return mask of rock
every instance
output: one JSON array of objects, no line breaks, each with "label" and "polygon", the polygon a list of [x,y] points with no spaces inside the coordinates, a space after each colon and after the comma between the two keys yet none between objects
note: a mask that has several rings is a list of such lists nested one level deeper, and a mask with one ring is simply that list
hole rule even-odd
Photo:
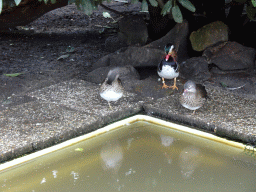
[{"label": "rock", "polygon": [[113,52],[119,50],[117,49],[121,49],[123,47],[127,47],[127,44],[124,42],[120,41],[118,37],[116,36],[109,36],[105,41],[105,46],[106,50],[110,51],[108,52]]},{"label": "rock", "polygon": [[132,47],[124,48],[119,50],[115,53],[110,54],[100,59],[92,65],[93,69],[101,67],[112,66],[120,66],[131,65],[135,67],[143,67],[154,66],[156,67],[165,54],[164,48],[167,43],[172,43],[175,45],[178,56],[178,61],[179,63],[189,58],[187,54],[187,48],[188,24],[185,20],[184,22],[175,26],[166,36],[143,47]]},{"label": "rock", "polygon": [[123,52],[119,52],[108,55],[100,59],[95,63],[93,65],[93,69],[95,69],[99,67],[110,66],[120,66],[131,65],[134,67],[142,67],[153,66],[157,66],[160,61],[163,57],[165,53],[164,54],[164,50],[142,47],[129,47]]},{"label": "rock", "polygon": [[211,76],[211,75],[208,69],[208,63],[205,58],[206,57],[193,57],[184,62],[180,64],[180,76],[186,79],[188,79],[196,81],[203,81],[208,80]]},{"label": "rock", "polygon": [[138,44],[143,45],[147,42],[148,38],[148,32],[146,24],[143,18],[143,15],[130,15],[123,17],[119,22],[119,28],[120,32],[118,34],[119,39],[123,42],[124,42],[128,45],[134,45]]},{"label": "rock", "polygon": [[220,45],[207,48],[203,53],[203,56],[206,56],[209,64],[210,63],[215,64],[219,69],[228,71],[231,70],[236,70],[249,69],[254,67],[255,57],[256,50],[252,48],[248,47],[246,47],[236,42],[226,42],[228,43],[220,44]]},{"label": "rock", "polygon": [[[101,67],[97,69],[96,69],[91,72],[87,74],[86,80],[90,82],[99,84],[103,82],[107,76],[108,73],[110,69],[111,69],[115,68],[111,66],[112,67],[108,66],[110,67]],[[120,67],[116,68],[116,69],[120,75],[119,77],[123,83],[126,79],[133,80],[139,80],[140,78],[139,74],[136,69],[132,66],[131,65],[127,65],[123,67]]]},{"label": "rock", "polygon": [[8,77],[4,75],[0,75],[0,102],[4,101],[4,100],[12,95],[14,95],[20,92],[24,92],[28,89],[27,88],[25,84],[25,80],[23,78],[17,77]]},{"label": "rock", "polygon": [[187,48],[188,42],[189,26],[187,21],[185,21],[182,23],[176,24],[174,28],[168,32],[165,36],[145,46],[146,47],[154,48],[162,50],[164,50],[164,48],[167,43],[171,43],[174,45],[178,55],[178,62],[180,63],[188,59],[189,58],[188,54],[188,50]]},{"label": "rock", "polygon": [[56,2],[55,3],[47,2],[47,4],[42,1],[34,0],[22,0],[18,6],[11,7],[7,6],[5,7],[4,5],[2,12],[0,16],[0,29],[7,29],[12,28],[18,26],[22,26],[26,25],[40,17],[46,13],[52,10],[68,5],[68,0],[56,0]]},{"label": "rock", "polygon": [[211,23],[201,28],[196,31],[193,31],[190,36],[190,40],[192,45],[192,48],[196,51],[202,51],[206,49],[208,47],[222,41],[228,41],[228,26],[224,24],[224,23],[220,21],[216,21],[216,22]]},{"label": "rock", "polygon": [[[172,89],[162,89],[162,84],[161,79],[159,82],[158,80],[159,78],[156,74],[155,76],[153,75],[143,80],[139,80],[129,81],[126,82],[125,89],[131,92],[136,93],[138,97],[147,97],[153,99],[158,99],[164,97],[166,97],[175,93],[177,93]],[[182,86],[180,82],[178,80],[177,85],[178,86],[180,90]],[[174,82],[172,81],[167,80],[167,84],[170,85]]]}]

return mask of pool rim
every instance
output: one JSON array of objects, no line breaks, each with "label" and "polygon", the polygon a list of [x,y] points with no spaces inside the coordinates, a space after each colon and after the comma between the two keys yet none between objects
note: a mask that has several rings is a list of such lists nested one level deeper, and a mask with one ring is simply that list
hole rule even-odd
[{"label": "pool rim", "polygon": [[222,138],[211,133],[209,133],[182,125],[164,120],[158,118],[145,115],[138,114],[110,124],[108,125],[86,134],[73,138],[63,142],[41,150],[35,152],[0,164],[0,172],[18,165],[32,160],[36,158],[40,157],[58,150],[62,149],[80,142],[84,140],[89,139],[96,136],[118,128],[127,124],[130,124],[139,121],[144,121],[163,126],[176,130],[195,135],[204,138],[219,142],[236,148],[242,149],[246,149],[246,145],[245,144],[234,141],[229,140],[225,138]]}]

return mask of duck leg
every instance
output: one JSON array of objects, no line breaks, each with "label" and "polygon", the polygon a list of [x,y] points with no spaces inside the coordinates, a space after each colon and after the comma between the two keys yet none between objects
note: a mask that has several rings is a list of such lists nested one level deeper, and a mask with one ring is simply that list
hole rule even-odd
[{"label": "duck leg", "polygon": [[169,86],[169,88],[176,89],[178,90],[178,87],[176,85],[176,76],[174,79],[174,85],[173,86]]},{"label": "duck leg", "polygon": [[163,79],[162,77],[162,82],[163,84],[162,89],[167,89],[168,87],[165,83],[164,77]]},{"label": "duck leg", "polygon": [[113,109],[111,106],[109,101],[108,100],[108,104],[110,108],[110,110],[114,110]]}]

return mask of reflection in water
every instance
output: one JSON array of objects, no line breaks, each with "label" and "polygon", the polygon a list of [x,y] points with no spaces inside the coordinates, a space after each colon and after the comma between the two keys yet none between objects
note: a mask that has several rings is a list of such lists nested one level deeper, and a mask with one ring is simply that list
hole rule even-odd
[{"label": "reflection in water", "polygon": [[132,142],[134,139],[135,138],[129,138],[127,141],[128,145],[127,144],[127,149],[128,151],[130,147]]},{"label": "reflection in water", "polygon": [[201,162],[201,154],[199,149],[193,146],[188,146],[190,147],[187,147],[180,152],[180,157],[179,155],[181,172],[183,178],[185,179],[189,179],[192,175],[197,167],[198,167]]},{"label": "reflection in water", "polygon": [[53,177],[56,178],[57,178],[57,175],[58,171],[57,170],[53,170],[52,173],[53,173]]},{"label": "reflection in water", "polygon": [[215,191],[222,192],[230,191],[234,192],[255,191],[256,167],[256,159],[244,154],[242,150],[191,135],[178,132],[167,129],[147,123],[139,122],[130,125],[124,129],[117,129],[107,134],[103,134],[86,141],[79,143],[47,155],[38,159],[12,169],[12,170],[0,173],[0,192],[32,191],[41,192],[49,191],[74,192],[86,191],[90,192],[99,191],[105,192],[122,191],[183,191],[196,192],[200,191],[215,192]]},{"label": "reflection in water", "polygon": [[151,188],[151,189],[156,187],[158,183],[156,179],[154,178],[146,178],[145,181],[145,187],[147,187]]},{"label": "reflection in water", "polygon": [[[161,134],[160,133],[161,143],[164,147],[168,147],[172,145],[175,139],[173,137]],[[164,152],[164,157],[165,155],[168,164],[171,164],[172,162],[172,151],[169,150]]]},{"label": "reflection in water", "polygon": [[39,183],[41,184],[46,183],[46,178],[43,178],[41,182]]},{"label": "reflection in water", "polygon": [[104,170],[110,170],[113,174],[117,174],[121,166],[123,158],[123,151],[119,142],[120,141],[113,141],[115,140],[106,142],[101,149],[100,154],[102,161],[102,166]]},{"label": "reflection in water", "polygon": [[136,173],[136,171],[131,168],[130,167],[129,171],[125,172],[125,176],[126,176]]},{"label": "reflection in water", "polygon": [[113,174],[112,177],[114,179],[113,181],[108,183],[110,185],[115,189],[117,189],[119,192],[124,186],[124,184],[120,184],[119,180],[118,172],[122,164],[123,158],[123,151],[119,141],[115,140],[110,141],[106,142],[101,149],[100,153],[103,170],[108,171]]},{"label": "reflection in water", "polygon": [[161,134],[160,136],[162,145],[166,147],[170,146],[174,141],[174,138],[169,136],[163,135]]},{"label": "reflection in water", "polygon": [[71,174],[73,177],[74,182],[76,182],[77,179],[78,181],[79,177],[79,173],[72,171]]}]

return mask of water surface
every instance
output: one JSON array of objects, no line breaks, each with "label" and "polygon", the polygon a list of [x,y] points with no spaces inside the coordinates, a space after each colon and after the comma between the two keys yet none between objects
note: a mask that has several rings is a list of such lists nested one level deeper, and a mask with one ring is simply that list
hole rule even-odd
[{"label": "water surface", "polygon": [[51,192],[66,192],[70,191],[74,192],[87,191],[143,191],[204,192],[251,192],[256,191],[256,158],[240,149],[179,131],[142,121],[136,122],[76,144],[44,156],[19,166],[0,173],[0,191]]}]

